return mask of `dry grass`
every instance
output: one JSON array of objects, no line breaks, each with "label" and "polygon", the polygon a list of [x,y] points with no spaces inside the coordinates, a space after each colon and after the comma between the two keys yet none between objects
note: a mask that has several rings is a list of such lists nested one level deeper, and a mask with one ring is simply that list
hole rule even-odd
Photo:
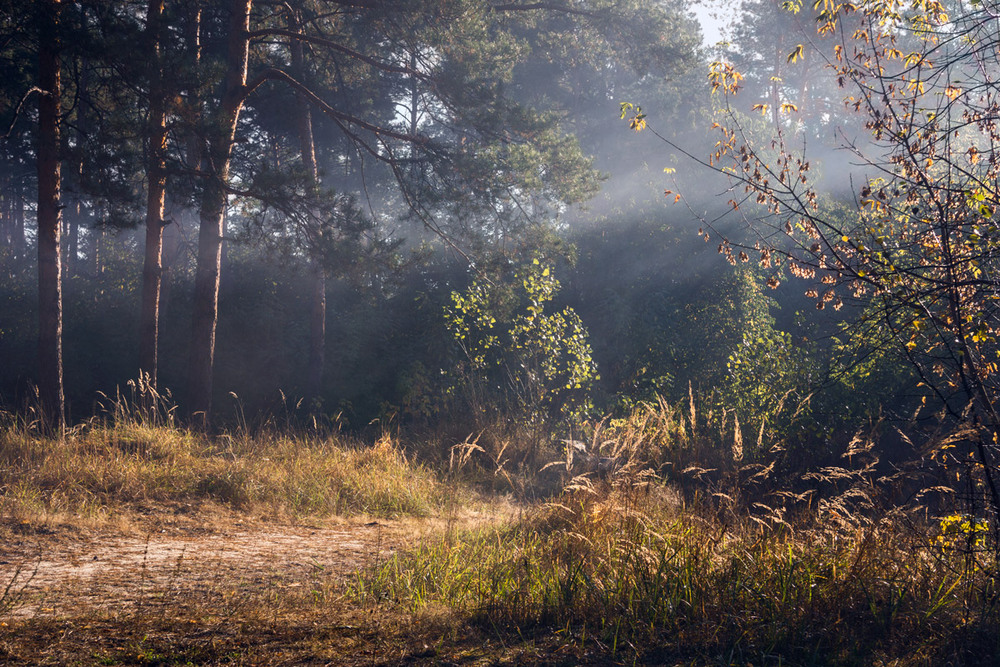
[{"label": "dry grass", "polygon": [[627,419],[593,428],[585,461],[559,461],[569,479],[562,494],[516,522],[482,528],[405,553],[359,578],[351,593],[360,602],[382,600],[411,613],[442,605],[497,637],[543,637],[578,654],[593,650],[613,661],[648,664],[991,665],[1000,660],[1000,596],[997,561],[983,530],[970,523],[932,518],[928,506],[885,505],[884,499],[906,475],[881,475],[871,441],[859,435],[847,445],[844,464],[801,473],[792,490],[775,484],[774,467],[763,455],[747,462],[731,434],[711,432],[692,407],[681,410],[663,404],[643,406]]},{"label": "dry grass", "polygon": [[[782,448],[736,437],[727,422],[702,413],[691,405],[650,404],[619,421],[596,424],[532,481],[510,472],[513,445],[467,440],[439,457],[435,469],[416,463],[397,440],[386,436],[366,445],[337,434],[308,435],[246,430],[212,438],[175,427],[161,411],[136,417],[135,411],[48,440],[10,416],[0,430],[0,511],[8,525],[109,524],[118,516],[155,504],[211,502],[237,515],[291,519],[349,514],[427,517],[392,557],[361,558],[357,573],[316,570],[244,578],[221,573],[207,585],[186,589],[170,582],[142,588],[144,604],[127,610],[97,605],[47,617],[17,617],[0,626],[0,662],[107,664],[402,664],[426,662],[474,664],[857,665],[988,665],[1000,661],[999,568],[987,534],[941,503],[903,506],[885,501],[909,475],[882,474],[871,437],[858,436],[846,446],[844,463],[781,478],[775,472]],[[537,480],[559,479],[562,491],[527,509],[475,514],[469,505],[490,506],[464,487],[486,475],[502,481],[505,489],[543,486]]]},{"label": "dry grass", "polygon": [[69,583],[63,594],[71,596],[75,587],[78,601],[54,614],[6,617],[0,624],[0,664],[153,665],[194,664],[235,665],[340,664],[346,665],[381,664],[410,653],[426,653],[425,634],[416,639],[408,617],[374,610],[350,604],[342,595],[342,581],[317,568],[277,573],[265,578],[241,576],[223,571],[188,586],[181,578],[155,583],[135,581],[123,595],[140,598],[141,604],[125,607],[89,600],[87,586]]},{"label": "dry grass", "polygon": [[[44,437],[29,419],[0,413],[0,536],[0,571],[8,571],[0,583],[0,664],[377,664],[408,656],[429,656],[446,633],[456,654],[485,651],[482,636],[463,640],[450,613],[423,612],[417,620],[376,606],[354,604],[345,597],[346,581],[355,570],[379,562],[383,550],[487,521],[497,505],[510,510],[503,498],[487,501],[458,482],[459,470],[435,470],[414,460],[394,437],[383,435],[370,442],[332,432],[240,428],[212,437],[174,425],[171,410],[157,404],[144,410],[118,399],[105,418],[73,428],[61,437]],[[290,552],[287,545],[294,535],[326,560]],[[221,545],[217,559],[196,556],[195,542]],[[273,537],[273,557],[239,550],[249,540],[256,549]],[[168,547],[180,555],[154,557],[153,550]],[[52,567],[69,572],[55,576]]]},{"label": "dry grass", "polygon": [[415,613],[428,605],[445,604],[457,615],[504,636],[542,633],[579,648],[590,646],[625,662],[723,664],[923,665],[952,664],[994,664],[999,654],[995,562],[981,553],[972,565],[961,551],[940,548],[929,535],[920,535],[891,522],[844,535],[834,531],[786,532],[736,531],[687,512],[663,511],[657,500],[619,497],[576,505],[575,509],[551,508],[521,525],[472,533],[453,543],[439,542],[398,557],[360,580],[353,591],[359,600],[386,599]]},{"label": "dry grass", "polygon": [[312,436],[266,432],[254,435],[226,435],[211,437],[168,425],[152,425],[136,420],[94,423],[76,428],[61,438],[49,438],[10,419],[0,429],[0,516],[12,523],[42,525],[65,523],[94,526],[117,520],[142,503],[184,503],[210,501],[249,514],[288,518],[364,514],[376,517],[432,515],[449,504],[473,502],[472,495],[445,484],[433,470],[409,459],[397,441],[385,435],[371,445],[339,435]]},{"label": "dry grass", "polygon": [[[447,665],[609,665],[604,656],[571,652],[546,642],[530,638],[500,640],[476,628],[464,625],[449,614],[426,614],[415,620],[411,615],[354,607],[341,598],[315,602],[312,598],[270,597],[262,601],[237,600],[223,614],[193,615],[180,619],[151,613],[55,620],[43,618],[0,627],[0,665],[252,665],[257,666],[322,665],[367,666],[426,664]],[[278,610],[261,613],[261,604],[278,605]]]}]

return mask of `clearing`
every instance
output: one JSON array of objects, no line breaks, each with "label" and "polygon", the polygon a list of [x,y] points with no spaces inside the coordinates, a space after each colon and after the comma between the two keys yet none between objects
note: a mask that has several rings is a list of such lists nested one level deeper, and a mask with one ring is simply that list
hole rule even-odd
[{"label": "clearing", "polygon": [[470,513],[458,518],[334,518],[306,523],[258,518],[206,504],[180,504],[144,508],[140,522],[131,521],[126,528],[82,528],[77,525],[16,523],[0,530],[0,664],[159,664],[515,664],[548,660],[533,644],[507,648],[458,623],[446,610],[423,611],[417,618],[407,611],[358,604],[349,593],[359,571],[385,562],[401,549],[487,519]]}]

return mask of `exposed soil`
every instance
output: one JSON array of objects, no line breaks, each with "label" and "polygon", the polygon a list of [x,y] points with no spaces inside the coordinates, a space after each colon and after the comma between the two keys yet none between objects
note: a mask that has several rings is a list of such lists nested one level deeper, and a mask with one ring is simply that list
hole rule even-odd
[{"label": "exposed soil", "polygon": [[22,524],[0,517],[0,665],[402,665],[425,664],[456,665],[581,664],[583,655],[563,655],[528,637],[512,643],[458,621],[448,609],[429,607],[416,614],[391,603],[359,602],[347,592],[361,571],[384,562],[415,543],[437,539],[451,528],[480,523],[485,517],[467,516],[462,519],[334,519],[309,525],[208,508],[153,507],[130,517],[122,529],[81,528],[79,523]]},{"label": "exposed soil", "polygon": [[400,543],[398,522],[376,521],[355,521],[336,528],[257,524],[245,526],[234,524],[216,532],[207,532],[203,529],[164,529],[144,535],[113,535],[98,533],[67,533],[49,530],[14,537],[13,541],[0,546],[0,585],[7,589],[0,611],[17,618],[72,615],[83,606],[114,612],[161,606],[227,591],[255,588],[260,591],[293,587],[339,584],[359,570],[391,555]]}]

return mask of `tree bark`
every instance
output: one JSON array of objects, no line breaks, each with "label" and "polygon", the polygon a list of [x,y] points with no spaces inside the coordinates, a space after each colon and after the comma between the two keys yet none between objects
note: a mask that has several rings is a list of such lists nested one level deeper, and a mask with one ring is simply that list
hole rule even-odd
[{"label": "tree bark", "polygon": [[62,358],[62,306],[60,236],[61,230],[61,175],[59,154],[60,138],[60,107],[61,89],[59,36],[60,0],[48,0],[38,3],[39,34],[38,83],[42,93],[39,98],[37,162],[38,196],[37,209],[39,300],[38,379],[39,398],[43,421],[49,429],[62,431],[65,415]]},{"label": "tree bark", "polygon": [[[205,154],[203,138],[197,128],[203,116],[202,102],[196,95],[190,94],[186,111],[191,126],[187,132],[184,143],[186,163],[189,169],[199,171],[203,169],[203,159]],[[201,67],[201,49],[202,11],[197,0],[193,0],[188,6],[184,26],[184,37],[186,45],[188,63],[192,70],[198,72]]]},{"label": "tree bark", "polygon": [[[323,254],[323,241],[324,233],[319,211],[311,211],[311,218],[308,223],[315,228],[305,235],[313,246],[310,250],[311,304],[310,313],[308,367],[306,382],[306,398],[315,405],[321,396],[324,376],[326,331],[326,269]],[[296,123],[303,163],[311,179],[311,186],[314,191],[319,188],[319,177],[311,118],[310,101],[299,95],[296,111]],[[292,38],[290,45],[292,72],[301,83],[306,81],[305,65],[302,42]],[[301,28],[293,13],[289,26],[291,32],[298,32]]]},{"label": "tree bark", "polygon": [[209,172],[206,176],[200,212],[199,242],[194,295],[193,336],[189,367],[189,398],[192,415],[204,425],[208,423],[212,401],[214,359],[224,218],[227,201],[227,187],[232,149],[237,125],[245,97],[249,47],[249,18],[252,0],[231,0],[225,77],[220,106],[210,121],[208,136]]},{"label": "tree bark", "polygon": [[13,178],[11,174],[10,162],[5,153],[4,166],[4,172],[0,180],[0,245],[12,250],[13,242],[13,207],[12,202],[13,182]]},{"label": "tree bark", "polygon": [[164,0],[150,0],[147,9],[147,40],[150,50],[149,116],[147,123],[148,157],[146,170],[148,183],[145,244],[140,322],[139,371],[141,376],[146,376],[151,387],[157,387],[160,301],[162,278],[162,256],[166,178],[166,157],[167,141],[165,101],[160,53],[160,40]]},{"label": "tree bark", "polygon": [[26,245],[24,211],[24,199],[23,184],[21,178],[14,178],[12,184],[12,220],[13,228],[12,247],[13,257],[20,260],[26,256]]}]

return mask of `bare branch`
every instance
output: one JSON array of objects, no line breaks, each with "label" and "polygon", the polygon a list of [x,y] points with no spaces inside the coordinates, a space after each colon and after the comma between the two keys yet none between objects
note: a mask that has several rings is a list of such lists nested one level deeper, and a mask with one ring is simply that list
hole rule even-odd
[{"label": "bare branch", "polygon": [[509,3],[491,6],[489,10],[498,12],[515,11],[526,11],[547,10],[594,18],[598,15],[591,11],[575,9],[559,3],[545,2],[536,2],[527,4]]},{"label": "bare branch", "polygon": [[5,140],[9,138],[20,116],[21,110],[30,97],[35,94],[44,95],[50,95],[51,93],[36,86],[34,86],[27,91],[16,106],[13,118],[6,132],[3,136]]},{"label": "bare branch", "polygon": [[322,46],[329,48],[365,63],[380,70],[387,72],[402,74],[424,80],[429,79],[426,75],[409,67],[391,64],[366,55],[362,53],[344,46],[332,40],[317,36],[300,33],[285,29],[272,28],[254,31],[250,33],[251,40],[271,36],[278,36],[301,41]]},{"label": "bare branch", "polygon": [[245,91],[247,96],[266,81],[281,81],[289,85],[318,108],[325,114],[339,121],[360,127],[381,137],[388,137],[423,147],[430,147],[431,143],[428,138],[373,124],[360,118],[343,112],[335,108],[321,98],[313,91],[287,73],[277,68],[268,68],[261,72],[254,80],[247,84]]}]

